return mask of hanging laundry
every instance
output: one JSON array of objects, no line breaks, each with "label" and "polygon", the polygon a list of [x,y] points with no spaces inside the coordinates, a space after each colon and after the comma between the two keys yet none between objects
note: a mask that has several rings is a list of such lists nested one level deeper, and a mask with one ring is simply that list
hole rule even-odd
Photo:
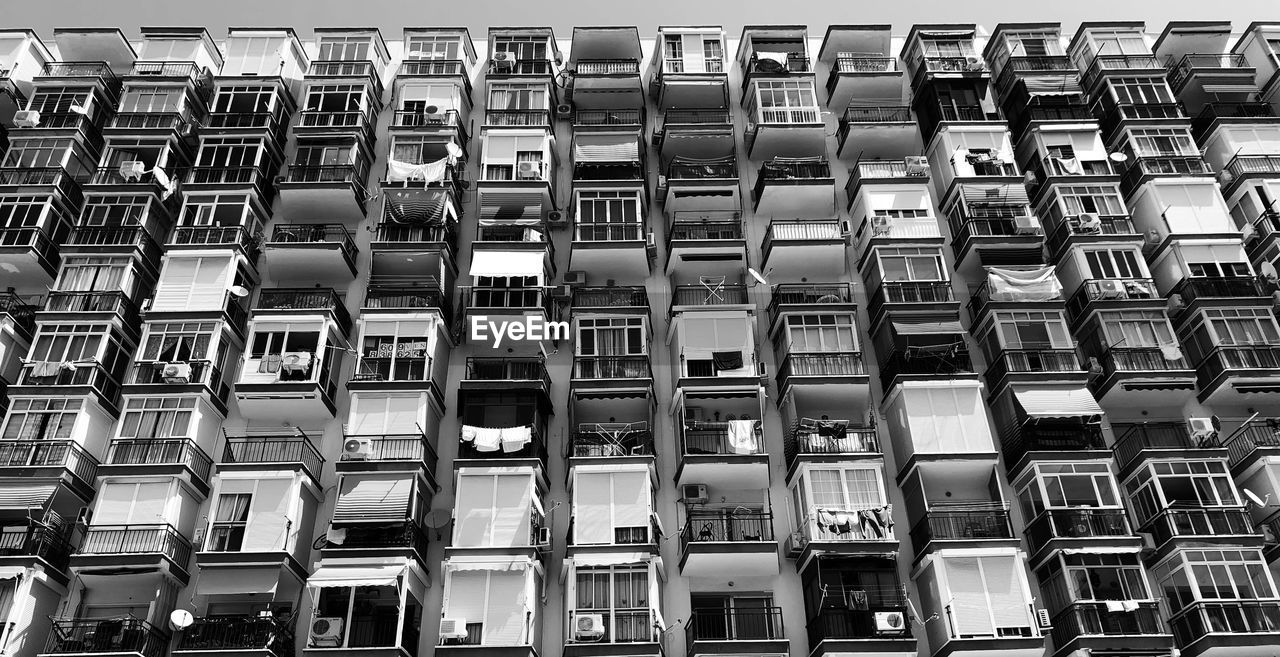
[{"label": "hanging laundry", "polygon": [[1177,361],[1182,359],[1183,355],[1179,344],[1175,342],[1161,343],[1159,347],[1164,358],[1169,361]]},{"label": "hanging laundry", "polygon": [[463,425],[461,433],[461,439],[466,442],[471,442],[477,452],[495,452],[500,448],[502,437],[502,429],[479,427]]},{"label": "hanging laundry", "polygon": [[1080,161],[1074,157],[1069,158],[1054,158],[1062,172],[1069,175],[1081,175],[1083,172]]},{"label": "hanging laundry", "polygon": [[1132,612],[1136,611],[1139,607],[1139,602],[1132,600],[1125,600],[1121,602],[1121,607],[1124,612]]},{"label": "hanging laundry", "polygon": [[832,532],[842,535],[852,533],[854,530],[856,522],[856,515],[842,511],[834,512],[835,522],[832,528]]},{"label": "hanging laundry", "polygon": [[870,538],[885,538],[885,531],[875,510],[868,509],[860,512],[864,534]]},{"label": "hanging laundry", "polygon": [[742,351],[721,351],[712,353],[712,357],[714,366],[717,371],[725,371],[742,369],[744,365]]},{"label": "hanging laundry", "polygon": [[816,524],[821,528],[829,531],[834,532],[835,519],[832,513],[824,509],[816,509]]},{"label": "hanging laundry", "polygon": [[166,200],[176,192],[176,181],[169,178],[168,174],[158,166],[151,171],[156,181],[164,191],[162,195],[162,200]]},{"label": "hanging laundry", "polygon": [[892,518],[892,505],[885,505],[885,506],[875,510],[875,513],[880,522],[880,524],[888,530],[892,529],[894,525],[894,522]]},{"label": "hanging laundry", "polygon": [[388,160],[387,182],[398,182],[421,181],[428,184],[444,181],[449,158],[446,157],[432,162],[421,164],[415,164],[403,162],[396,160]]},{"label": "hanging laundry", "polygon": [[282,366],[282,354],[266,354],[259,363],[259,373],[263,373],[274,374],[279,372]]},{"label": "hanging laundry", "polygon": [[1105,600],[1105,606],[1108,612],[1123,612],[1124,609],[1122,601],[1116,600]]},{"label": "hanging laundry", "polygon": [[756,424],[755,420],[749,419],[740,419],[727,421],[727,439],[734,454],[755,454],[758,450],[755,428]]},{"label": "hanging laundry", "polygon": [[511,453],[518,452],[531,442],[531,426],[522,426],[501,429],[501,443],[503,451],[507,453]]},{"label": "hanging laundry", "polygon": [[29,376],[33,378],[47,378],[57,376],[63,368],[64,363],[55,361],[34,361],[30,370]]}]

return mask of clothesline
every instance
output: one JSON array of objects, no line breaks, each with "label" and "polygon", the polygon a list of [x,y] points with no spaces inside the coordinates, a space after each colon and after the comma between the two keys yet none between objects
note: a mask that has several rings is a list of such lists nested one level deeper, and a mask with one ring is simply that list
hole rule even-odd
[{"label": "clothesline", "polygon": [[506,453],[511,453],[519,451],[532,441],[532,425],[502,428],[479,427],[468,425],[463,425],[461,431],[461,441],[470,442],[476,451],[484,453],[502,451]]}]

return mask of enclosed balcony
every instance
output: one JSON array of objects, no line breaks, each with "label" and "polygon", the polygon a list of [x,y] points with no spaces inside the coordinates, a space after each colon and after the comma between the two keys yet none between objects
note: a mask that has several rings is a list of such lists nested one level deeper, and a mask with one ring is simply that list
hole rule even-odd
[{"label": "enclosed balcony", "polygon": [[393,553],[409,553],[421,560],[428,552],[428,536],[414,520],[386,524],[378,522],[370,523],[339,522],[336,520],[330,525],[321,548],[321,558],[365,555],[366,556],[385,555],[389,551]]},{"label": "enclosed balcony", "polygon": [[72,567],[141,565],[164,562],[184,584],[187,579],[192,546],[189,540],[170,524],[94,525],[87,528],[81,545],[72,558]]},{"label": "enclosed balcony", "polygon": [[447,324],[451,324],[454,310],[450,296],[447,292],[436,285],[424,285],[416,278],[412,280],[389,277],[371,277],[364,296],[361,312],[381,311],[391,313],[414,313],[432,311],[441,314]]},{"label": "enclosed balcony", "polygon": [[753,189],[753,200],[756,213],[763,216],[786,216],[819,217],[835,215],[835,183],[829,163],[823,157],[805,158],[775,158],[761,165]]},{"label": "enclosed balcony", "polygon": [[1167,508],[1162,510],[1139,527],[1139,531],[1151,534],[1158,549],[1162,551],[1168,547],[1167,543],[1173,541],[1175,545],[1199,546],[1207,539],[1219,544],[1261,547],[1263,536],[1246,510],[1242,508],[1218,507],[1194,507],[1190,508]]},{"label": "enclosed balcony", "polygon": [[551,387],[551,378],[547,370],[545,361],[539,357],[470,357],[466,359],[464,375],[459,384],[459,401],[473,392],[490,391],[529,391],[542,398],[549,398]]},{"label": "enclosed balcony", "polygon": [[48,386],[56,386],[60,389],[53,394],[78,396],[91,394],[101,403],[113,412],[117,407],[120,391],[120,377],[123,373],[123,367],[118,368],[120,372],[114,372],[102,364],[95,362],[69,363],[67,367],[56,367],[52,372],[47,364],[29,363],[25,364],[17,382],[9,391],[10,396],[16,396],[20,391],[13,388],[30,387],[35,394],[49,394]]},{"label": "enclosed balcony", "polygon": [[778,571],[778,546],[773,533],[773,515],[768,512],[741,508],[730,511],[691,511],[680,533],[680,573],[686,577],[742,576],[744,577],[776,575]]},{"label": "enclosed balcony", "polygon": [[1165,67],[1154,54],[1097,54],[1082,72],[1083,78],[1086,88],[1092,89],[1106,77],[1117,76],[1149,74],[1153,71],[1164,71]]},{"label": "enclosed balcony", "polygon": [[752,159],[765,160],[776,158],[798,158],[825,153],[825,123],[816,98],[811,77],[799,77],[794,79],[775,79],[754,81],[744,89],[744,104],[748,122],[745,135],[748,153]]},{"label": "enclosed balcony", "polygon": [[1210,177],[1214,175],[1212,168],[1199,156],[1166,155],[1162,156],[1141,156],[1128,165],[1121,178],[1121,187],[1126,197],[1134,194],[1138,187],[1156,178],[1181,178]]},{"label": "enclosed balcony", "polygon": [[670,48],[654,48],[650,94],[660,109],[685,108],[724,108],[728,102],[727,73],[733,62],[726,65],[724,30],[718,26],[659,28],[658,40],[665,44],[670,43]]},{"label": "enclosed balcony", "polygon": [[42,655],[104,654],[140,657],[164,657],[170,640],[169,633],[143,620],[135,618],[113,619],[64,619],[53,619],[51,630]]},{"label": "enclosed balcony", "polygon": [[354,239],[348,228],[342,224],[282,224],[275,226],[262,251],[268,266],[278,273],[276,277],[304,281],[347,281],[355,275],[357,251]]},{"label": "enclosed balcony", "polygon": [[138,307],[130,296],[123,292],[49,291],[44,307],[36,315],[43,321],[111,321],[134,337],[141,326]]},{"label": "enclosed balcony", "polygon": [[1113,451],[1122,476],[1148,460],[1227,458],[1227,452],[1218,443],[1216,438],[1193,436],[1187,424],[1183,422],[1155,422],[1133,423],[1112,422],[1112,432],[1115,437]]},{"label": "enclosed balcony", "polygon": [[1280,600],[1229,600],[1225,601],[1200,601],[1193,603],[1169,616],[1169,625],[1182,654],[1188,657],[1213,657],[1217,655],[1247,654],[1273,644],[1280,636]]},{"label": "enclosed balcony", "polygon": [[1168,651],[1173,642],[1163,618],[1158,601],[1134,601],[1135,608],[1114,609],[1115,605],[1105,602],[1077,601],[1068,605],[1052,617],[1052,629],[1050,633],[1056,654],[1070,654],[1072,650],[1087,649],[1100,650],[1109,648],[1124,647],[1139,651],[1154,649]]},{"label": "enclosed balcony", "polygon": [[26,227],[22,228],[0,228],[0,265],[6,272],[7,279],[25,288],[49,287],[53,282],[60,263],[59,248],[60,232],[56,235],[37,227]]}]

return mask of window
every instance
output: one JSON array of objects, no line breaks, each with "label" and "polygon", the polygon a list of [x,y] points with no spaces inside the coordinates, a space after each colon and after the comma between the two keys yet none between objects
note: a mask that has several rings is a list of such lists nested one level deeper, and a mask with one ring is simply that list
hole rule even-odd
[{"label": "window", "polygon": [[663,43],[664,73],[723,73],[723,45],[720,39],[712,35],[682,34],[680,35],[665,35]]},{"label": "window", "polygon": [[1126,215],[1127,211],[1118,189],[1113,186],[1092,185],[1060,186],[1055,187],[1066,215],[1078,215],[1084,213],[1095,213],[1106,216],[1117,216]]},{"label": "window", "polygon": [[305,104],[305,111],[312,111],[337,113],[352,112],[360,112],[364,110],[365,89],[362,85],[352,84],[332,84],[330,85],[313,85],[309,87]]},{"label": "window", "polygon": [[972,42],[968,40],[938,40],[930,39],[922,41],[921,46],[925,57],[936,58],[945,58],[964,57],[975,53]]},{"label": "window", "polygon": [[394,135],[392,145],[390,158],[400,162],[412,164],[423,164],[440,158],[436,154],[441,151],[442,146],[439,141],[426,136],[416,135]]},{"label": "window", "polygon": [[243,493],[231,494],[224,493],[219,497],[213,522],[210,529],[208,550],[215,552],[240,551],[248,518],[251,495]]},{"label": "window", "polygon": [[56,289],[62,291],[120,291],[124,289],[131,262],[129,258],[88,257],[84,256],[69,256],[65,258]]},{"label": "window", "polygon": [[457,37],[442,35],[421,35],[408,37],[406,44],[406,59],[415,60],[431,59],[446,60],[461,60],[461,42]]},{"label": "window", "polygon": [[1036,34],[1015,34],[1008,34],[1009,48],[1013,56],[1040,57],[1051,55],[1062,55],[1061,45],[1057,39],[1051,39],[1044,35]]},{"label": "window", "polygon": [[4,427],[3,440],[67,440],[71,438],[76,419],[80,412],[83,404],[81,399],[21,399],[13,402]]},{"label": "window", "polygon": [[353,156],[354,152],[353,144],[348,143],[344,144],[309,142],[299,144],[295,157],[294,165],[301,167],[311,166],[316,167],[329,166],[327,167],[352,164],[354,160]]},{"label": "window", "polygon": [[723,45],[719,38],[705,38],[701,38],[704,62],[707,72],[716,73],[723,72]]},{"label": "window", "polygon": [[641,211],[639,192],[617,191],[586,191],[577,193],[578,207],[575,239],[582,241],[640,240]]},{"label": "window", "polygon": [[459,473],[456,499],[454,537],[453,545],[460,547],[517,547],[530,545],[535,502],[532,476],[524,474],[500,475],[476,475]]},{"label": "window", "polygon": [[[883,507],[885,503],[883,485],[879,468],[842,468],[840,469],[816,469],[808,471],[804,479],[807,484],[808,499],[813,507],[829,510],[856,511]],[[812,514],[810,509],[804,509],[806,517]]]},{"label": "window", "polygon": [[1093,508],[1120,507],[1118,492],[1107,465],[1098,463],[1041,463],[1034,465],[1036,478],[1030,481],[1019,496],[1028,519],[1034,517],[1046,509]]},{"label": "window", "polygon": [[1258,308],[1211,308],[1204,311],[1205,319],[1216,339],[1214,345],[1242,345],[1261,344],[1270,345],[1280,343],[1280,333],[1277,329],[1275,317],[1269,312]]},{"label": "window", "polygon": [[1157,347],[1175,343],[1173,332],[1168,319],[1162,311],[1154,310],[1106,312],[1100,313],[1100,321],[1107,345],[1129,348]]},{"label": "window", "polygon": [[369,61],[370,38],[366,36],[326,36],[319,39],[319,61]]},{"label": "window", "polygon": [[1064,320],[1059,312],[996,312],[995,322],[1003,349],[1069,349],[1073,347],[1073,343]]},{"label": "window", "polygon": [[233,264],[231,256],[175,257],[170,256],[165,264],[153,298],[152,309],[158,311],[170,311],[221,310],[227,302],[229,279],[229,271]]},{"label": "window", "polygon": [[1172,92],[1163,78],[1122,78],[1110,78],[1107,83],[1111,88],[1111,94],[1118,103],[1125,104],[1148,104],[1171,103],[1175,102]]},{"label": "window", "polygon": [[224,477],[220,481],[220,490],[210,523],[206,550],[222,552],[255,552],[286,550],[291,528],[290,508],[297,496],[290,478],[241,479]]},{"label": "window", "polygon": [[534,598],[537,579],[528,568],[514,570],[447,570],[443,614],[445,618],[466,619],[467,637],[463,643],[474,645],[512,646],[531,642],[531,629],[527,620],[538,603]]},{"label": "window", "polygon": [[[256,361],[256,369],[252,364],[246,363],[245,372],[255,368],[258,374],[274,374],[276,379],[282,381],[306,381],[311,380],[314,364],[321,354],[317,353],[320,347],[320,331],[316,327],[309,325],[295,327],[285,324],[275,328],[254,330],[249,348],[249,359]],[[290,367],[285,367],[285,360],[291,360]],[[286,356],[298,356],[297,360]]]},{"label": "window", "polygon": [[1146,600],[1150,598],[1141,566],[1135,563],[1126,563],[1123,555],[1101,554],[1073,554],[1064,556],[1066,578],[1070,585],[1073,601],[1136,600]]},{"label": "window", "polygon": [[30,359],[34,361],[57,362],[90,362],[98,359],[108,331],[107,325],[81,324],[42,324],[30,353]]},{"label": "window", "polygon": [[[99,491],[92,526],[147,525],[163,525],[168,524],[167,508],[171,499],[176,502],[180,499],[173,493],[170,482],[122,482],[110,481],[103,484]],[[118,544],[119,536],[108,538],[104,536],[104,540],[113,540]]]},{"label": "window", "polygon": [[853,316],[849,314],[811,314],[797,315],[786,315],[787,335],[787,350],[791,353],[832,353],[857,351],[858,347]]},{"label": "window", "polygon": [[1138,157],[1161,156],[1199,156],[1199,151],[1188,130],[1171,128],[1150,128],[1131,130],[1128,140]]},{"label": "window", "polygon": [[1145,40],[1141,34],[1113,31],[1096,31],[1089,34],[1094,47],[1094,54],[1099,56],[1120,55],[1147,55],[1151,54]]},{"label": "window", "polygon": [[16,139],[12,141],[3,161],[3,166],[11,168],[29,168],[62,167],[67,165],[68,158],[74,149],[72,139],[52,138],[41,139]]},{"label": "window", "polygon": [[1189,182],[1175,185],[1161,185],[1156,187],[1157,197],[1155,201],[1162,210],[1161,212],[1170,233],[1222,233],[1239,231],[1230,217],[1228,210],[1216,183],[1197,184]]},{"label": "window", "polygon": [[645,325],[643,317],[587,317],[578,320],[577,356],[617,356],[640,355],[647,353],[647,342],[645,338]]},{"label": "window", "polygon": [[[449,84],[428,84],[417,83],[405,85],[400,91],[401,104],[399,109],[421,115],[427,114],[426,109],[429,105],[437,108],[433,114],[437,114],[459,109],[460,104],[458,90],[456,86]],[[440,119],[432,119],[433,123],[440,124]]]},{"label": "window", "polygon": [[418,394],[402,395],[377,395],[359,394],[352,397],[352,407],[349,414],[349,432],[353,435],[410,435],[422,433],[422,423],[419,419],[419,409],[420,399]]},{"label": "window", "polygon": [[196,404],[195,398],[165,397],[161,398],[129,399],[120,426],[119,437],[127,439],[156,439],[193,437],[191,422]]},{"label": "window", "polygon": [[149,324],[140,360],[155,362],[181,362],[207,359],[209,346],[213,338],[216,324],[209,322],[171,322]]},{"label": "window", "polygon": [[574,611],[578,614],[599,614],[603,616],[605,633],[599,642],[614,643],[650,641],[653,633],[651,628],[648,572],[646,567],[576,568],[576,596]]},{"label": "window", "polygon": [[1124,249],[1091,249],[1085,251],[1084,255],[1092,279],[1125,279],[1144,278],[1145,274],[1136,251]]},{"label": "window", "polygon": [[361,355],[357,376],[384,381],[426,381],[431,373],[431,359],[428,351],[430,334],[436,328],[432,322],[394,321],[370,321],[365,323]]},{"label": "window", "polygon": [[548,60],[548,38],[541,36],[506,36],[504,37],[496,37],[494,41],[494,52],[504,52],[513,53],[516,60]]},{"label": "window", "polygon": [[275,96],[274,90],[268,87],[242,86],[219,86],[211,108],[211,112],[220,113],[244,114],[267,113],[271,111]]},{"label": "window", "polygon": [[226,45],[227,55],[225,59],[226,64],[222,72],[225,75],[280,75],[283,71],[286,43],[286,38],[275,36],[237,36],[228,39]]},{"label": "window", "polygon": [[108,172],[118,171],[122,163],[129,161],[141,161],[147,171],[158,167],[163,168],[168,165],[168,147],[166,142],[162,140],[124,139],[113,139],[108,143],[101,160],[101,169]]},{"label": "window", "polygon": [[487,108],[491,110],[544,110],[549,108],[547,85],[538,83],[503,83],[490,85],[489,90]]},{"label": "window", "polygon": [[878,258],[882,277],[885,282],[902,281],[945,281],[941,253],[923,249],[886,249],[878,252]]},{"label": "window", "polygon": [[398,627],[404,626],[403,646],[417,646],[417,629],[420,604],[413,594],[409,593],[402,621],[400,606],[400,584],[393,586],[324,587],[316,597],[315,618],[332,617],[342,618],[342,636],[334,642],[318,642],[314,637],[309,645],[314,647],[337,648],[358,648],[395,647]]},{"label": "window", "polygon": [[951,386],[915,389],[905,389],[895,411],[909,429],[911,446],[915,453],[994,452],[992,437],[986,415],[986,405],[980,400],[977,388]]},{"label": "window", "polygon": [[0,204],[0,229],[13,230],[17,229],[39,227],[50,202],[50,197],[34,197],[20,196],[18,197],[6,197],[4,203]]},{"label": "window", "polygon": [[989,637],[1033,637],[1030,600],[1024,580],[1025,574],[1023,565],[1014,556],[983,556],[979,557],[952,557],[942,559],[951,600],[951,610],[954,617],[953,635],[966,638]]},{"label": "window", "polygon": [[1167,509],[1211,507],[1238,507],[1239,503],[1235,488],[1223,461],[1161,461],[1153,463],[1139,472],[1125,484],[1141,523],[1145,523]]},{"label": "window", "polygon": [[1249,264],[1245,262],[1190,262],[1187,267],[1191,277],[1204,277],[1217,278],[1240,277],[1251,278],[1252,274]]},{"label": "window", "polygon": [[266,150],[260,138],[206,138],[202,140],[196,163],[196,167],[215,168],[243,168],[256,166],[260,160],[260,154]]},{"label": "window", "polygon": [[44,88],[34,94],[27,106],[28,110],[38,111],[43,116],[72,114],[71,106],[74,105],[88,109],[93,101],[93,93],[91,89],[85,88],[72,88],[60,87],[58,88]]},{"label": "window", "polygon": [[[1259,550],[1199,550],[1180,550],[1176,556],[1152,569],[1152,575],[1174,613],[1197,601],[1206,600],[1249,600],[1273,598],[1275,594],[1274,584]],[[1225,617],[1213,613],[1211,631],[1230,631]]]},{"label": "window", "polygon": [[120,103],[119,112],[164,113],[173,113],[182,111],[183,97],[183,89],[178,87],[141,86],[143,87],[131,87],[126,90]]},{"label": "window", "polygon": [[576,473],[573,484],[574,545],[642,544],[650,542],[651,495],[648,474],[642,470],[610,472],[589,471]]},{"label": "window", "polygon": [[511,180],[515,178],[516,168],[519,163],[532,163],[535,171],[539,172],[537,178],[546,180],[550,173],[549,167],[545,166],[550,157],[547,151],[549,143],[547,137],[539,135],[508,136],[502,135],[485,135],[483,159],[485,180]]},{"label": "window", "polygon": [[812,80],[762,80],[757,83],[756,99],[759,109],[759,121],[765,123],[797,123],[814,122],[818,120],[816,103]]},{"label": "window", "polygon": [[141,226],[150,204],[149,198],[142,196],[95,196],[87,199],[80,216],[79,225],[87,227]]},{"label": "window", "polygon": [[[245,225],[250,206],[248,196],[237,194],[222,194],[224,195],[188,196],[185,201],[179,224],[183,226],[202,226],[233,227]],[[257,221],[250,227],[256,227]]]}]

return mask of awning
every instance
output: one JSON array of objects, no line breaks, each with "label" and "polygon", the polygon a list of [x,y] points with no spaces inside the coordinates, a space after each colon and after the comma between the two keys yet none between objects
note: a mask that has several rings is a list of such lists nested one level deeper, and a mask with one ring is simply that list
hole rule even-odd
[{"label": "awning", "polygon": [[1025,76],[1019,79],[1027,94],[1031,96],[1050,95],[1080,95],[1084,93],[1078,77],[1073,74],[1064,74],[1060,75],[1047,75]]},{"label": "awning", "polygon": [[639,152],[638,139],[636,135],[616,134],[583,134],[577,136],[574,141],[574,159],[576,163],[604,163],[639,162]]},{"label": "awning", "polygon": [[514,225],[530,225],[542,223],[543,191],[519,192],[508,190],[486,192],[482,190],[479,194],[479,224],[483,226],[499,224]]},{"label": "awning", "polygon": [[1022,183],[1010,184],[988,184],[966,183],[962,185],[961,192],[966,205],[999,205],[1003,206],[1020,205],[1026,206],[1030,203],[1026,187]]},{"label": "awning", "polygon": [[1091,546],[1088,548],[1066,548],[1061,551],[1066,555],[1082,554],[1120,554],[1139,553],[1143,551],[1143,546]]},{"label": "awning", "polygon": [[1013,392],[1019,404],[1027,416],[1033,418],[1064,418],[1098,416],[1102,415],[1103,411],[1087,388],[1040,388],[1032,389],[1014,388]]},{"label": "awning", "polygon": [[0,580],[5,580],[14,579],[20,577],[25,573],[27,569],[23,567],[13,566],[9,566],[5,567],[0,567]]},{"label": "awning", "polygon": [[35,508],[44,508],[55,493],[58,484],[51,483],[2,482],[0,486],[0,510],[25,510]]},{"label": "awning", "polygon": [[240,566],[232,568],[216,568],[202,567],[195,588],[195,595],[274,594],[278,586],[281,573],[281,565],[248,567]]},{"label": "awning", "polygon": [[544,264],[545,254],[541,251],[474,251],[470,269],[470,276],[489,276],[493,277],[508,276],[542,276],[544,272]]},{"label": "awning", "polygon": [[504,560],[495,556],[489,557],[463,558],[455,557],[444,560],[442,565],[445,570],[456,571],[496,571],[501,572],[523,570],[530,566],[528,558],[512,558]]},{"label": "awning", "polygon": [[640,552],[602,552],[596,553],[578,554],[567,560],[578,567],[612,566],[644,563],[651,559],[651,554]]},{"label": "awning", "polygon": [[964,333],[958,320],[948,320],[944,321],[921,321],[917,322],[907,321],[891,321],[895,333],[899,335],[912,335],[927,334],[931,335]]},{"label": "awning", "polygon": [[1232,93],[1247,94],[1254,94],[1257,90],[1256,86],[1251,82],[1247,83],[1235,84],[1206,84],[1202,86],[1204,93],[1211,94],[1228,94]]},{"label": "awning", "polygon": [[396,479],[383,478],[359,479],[347,490],[344,481],[345,492],[340,493],[332,517],[333,523],[401,521],[408,517],[413,480],[410,476]]},{"label": "awning", "polygon": [[390,565],[362,566],[323,566],[310,576],[307,581],[307,587],[314,588],[348,587],[365,586],[395,586],[398,582],[398,577],[404,573],[407,567],[404,563]]},{"label": "awning", "polygon": [[441,189],[408,188],[396,189],[387,187],[383,189],[386,196],[386,209],[389,216],[394,222],[413,224],[438,224],[444,220],[444,210],[448,197],[446,192]]}]

